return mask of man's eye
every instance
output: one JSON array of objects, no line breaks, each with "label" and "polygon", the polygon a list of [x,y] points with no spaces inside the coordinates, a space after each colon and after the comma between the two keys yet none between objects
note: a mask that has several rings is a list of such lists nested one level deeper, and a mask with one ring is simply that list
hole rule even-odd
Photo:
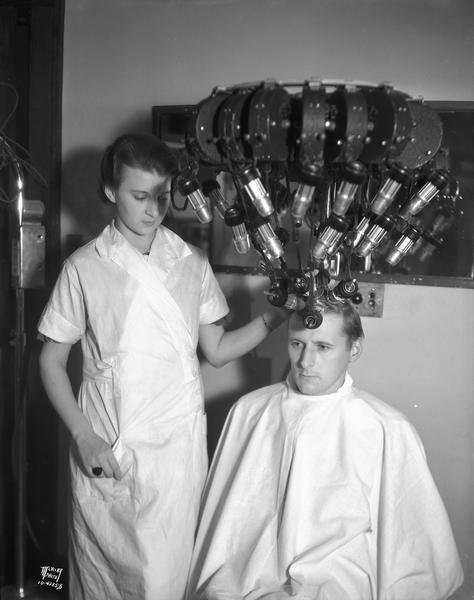
[{"label": "man's eye", "polygon": [[134,194],[134,198],[137,200],[142,201],[146,199],[147,197],[147,195],[141,194]]}]

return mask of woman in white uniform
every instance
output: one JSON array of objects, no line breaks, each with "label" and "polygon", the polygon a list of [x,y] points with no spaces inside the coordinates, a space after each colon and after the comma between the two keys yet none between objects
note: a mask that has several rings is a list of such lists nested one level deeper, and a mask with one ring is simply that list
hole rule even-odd
[{"label": "woman in white uniform", "polygon": [[[117,211],[114,221],[94,240],[72,254],[66,261],[37,328],[45,341],[40,357],[41,377],[50,400],[71,433],[72,506],[70,552],[70,599],[180,600],[184,593],[201,493],[207,469],[206,428],[201,377],[196,352],[198,342],[206,359],[217,367],[250,351],[287,317],[284,310],[272,308],[240,329],[226,332],[219,322],[228,312],[227,303],[204,254],[161,225],[169,206],[172,177],[176,170],[174,157],[163,142],[149,135],[123,135],[106,149],[101,166],[102,191]],[[83,381],[76,402],[67,372],[67,361],[72,346],[80,340],[83,354]]]}]

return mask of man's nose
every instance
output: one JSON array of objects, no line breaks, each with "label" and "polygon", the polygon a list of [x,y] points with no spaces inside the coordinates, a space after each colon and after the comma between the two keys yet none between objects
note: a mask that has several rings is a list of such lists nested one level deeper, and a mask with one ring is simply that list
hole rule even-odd
[{"label": "man's nose", "polygon": [[310,348],[306,348],[302,350],[300,357],[300,366],[303,368],[310,368],[314,366],[316,360],[316,356],[314,351]]}]

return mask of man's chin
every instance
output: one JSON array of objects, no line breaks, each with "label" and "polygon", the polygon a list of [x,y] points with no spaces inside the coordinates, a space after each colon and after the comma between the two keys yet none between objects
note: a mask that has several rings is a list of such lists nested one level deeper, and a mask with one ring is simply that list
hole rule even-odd
[{"label": "man's chin", "polygon": [[321,383],[319,377],[315,376],[307,377],[309,376],[298,376],[296,379],[296,383],[299,390],[302,394],[311,395],[318,395],[323,393],[321,390]]}]

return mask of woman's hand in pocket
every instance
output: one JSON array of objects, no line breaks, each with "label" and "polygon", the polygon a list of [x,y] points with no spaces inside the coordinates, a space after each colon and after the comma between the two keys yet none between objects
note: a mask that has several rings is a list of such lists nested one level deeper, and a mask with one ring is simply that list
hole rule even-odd
[{"label": "woman's hand in pocket", "polygon": [[91,430],[87,432],[81,432],[74,440],[82,469],[90,477],[102,477],[113,478],[120,480],[123,476],[120,466],[115,457],[111,446],[106,441]]}]

